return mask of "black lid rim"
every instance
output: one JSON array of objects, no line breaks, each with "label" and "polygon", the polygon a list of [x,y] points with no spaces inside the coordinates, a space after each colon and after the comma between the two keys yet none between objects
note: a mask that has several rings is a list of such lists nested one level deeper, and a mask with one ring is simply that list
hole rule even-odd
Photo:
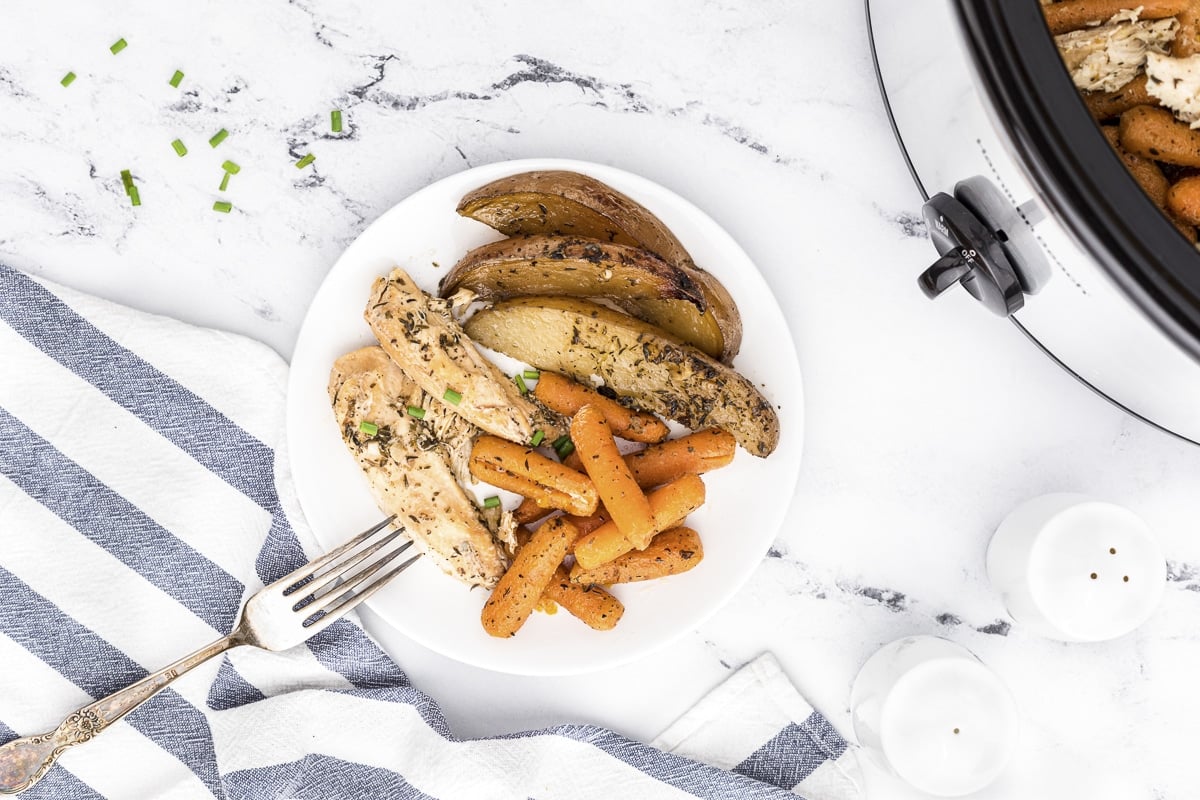
[{"label": "black lid rim", "polygon": [[1147,197],[1121,163],[1091,117],[1064,67],[1036,0],[954,0],[980,82],[1020,161],[1056,214],[1123,291],[1169,338],[1200,360],[1200,254]]}]

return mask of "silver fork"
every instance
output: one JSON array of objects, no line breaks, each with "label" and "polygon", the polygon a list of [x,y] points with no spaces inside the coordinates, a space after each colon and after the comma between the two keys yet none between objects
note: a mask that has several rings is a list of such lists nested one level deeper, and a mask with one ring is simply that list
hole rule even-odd
[{"label": "silver fork", "polygon": [[411,540],[391,551],[370,560],[402,534],[396,529],[378,537],[395,519],[390,516],[343,545],[256,592],[246,602],[231,633],[130,686],[71,713],[53,732],[16,739],[0,747],[0,794],[17,794],[33,786],[44,776],[67,748],[89,741],[191,669],[217,655],[237,646],[250,645],[273,651],[287,650],[316,635],[376,592],[421,557],[419,553],[380,575],[380,571],[414,544]]}]

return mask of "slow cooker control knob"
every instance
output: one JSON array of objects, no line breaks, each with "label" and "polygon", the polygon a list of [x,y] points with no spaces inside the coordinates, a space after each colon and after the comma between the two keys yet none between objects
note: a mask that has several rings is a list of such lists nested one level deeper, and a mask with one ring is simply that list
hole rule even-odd
[{"label": "slow cooker control knob", "polygon": [[1016,273],[997,235],[961,202],[948,194],[938,193],[925,204],[923,212],[931,238],[941,257],[919,277],[918,282],[923,292],[930,298],[936,297],[958,282],[988,309],[1001,316],[1007,316],[1023,308],[1024,295]]}]

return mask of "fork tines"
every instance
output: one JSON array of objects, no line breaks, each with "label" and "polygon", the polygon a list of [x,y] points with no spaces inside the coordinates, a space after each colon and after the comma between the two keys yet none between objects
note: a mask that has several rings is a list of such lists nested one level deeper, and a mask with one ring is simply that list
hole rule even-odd
[{"label": "fork tines", "polygon": [[343,545],[286,577],[280,582],[289,581],[281,594],[291,596],[303,588],[303,594],[292,607],[293,612],[309,612],[303,623],[306,628],[329,616],[340,617],[376,592],[421,557],[420,552],[385,572],[380,572],[414,544],[409,540],[387,552],[381,552],[404,533],[402,528],[393,529],[379,536],[396,518],[392,515],[355,537]]}]

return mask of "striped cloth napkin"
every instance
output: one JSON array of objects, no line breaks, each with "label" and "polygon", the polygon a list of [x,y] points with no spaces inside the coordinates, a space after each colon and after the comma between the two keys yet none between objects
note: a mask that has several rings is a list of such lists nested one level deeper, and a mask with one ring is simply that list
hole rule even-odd
[{"label": "striped cloth napkin", "polygon": [[[262,344],[130,310],[39,281],[0,264],[0,597],[0,741],[53,729],[67,713],[124,686],[229,631],[244,597],[313,557],[317,552],[292,496],[281,434],[287,365]],[[71,750],[28,798],[333,798],[363,796],[410,798],[766,798],[803,795],[815,800],[848,800],[860,796],[856,765],[845,741],[797,694],[769,655],[749,664],[649,746],[597,727],[574,724],[472,742],[454,737],[436,703],[418,689],[350,617],[286,654],[239,648],[184,677],[89,744]]]}]

